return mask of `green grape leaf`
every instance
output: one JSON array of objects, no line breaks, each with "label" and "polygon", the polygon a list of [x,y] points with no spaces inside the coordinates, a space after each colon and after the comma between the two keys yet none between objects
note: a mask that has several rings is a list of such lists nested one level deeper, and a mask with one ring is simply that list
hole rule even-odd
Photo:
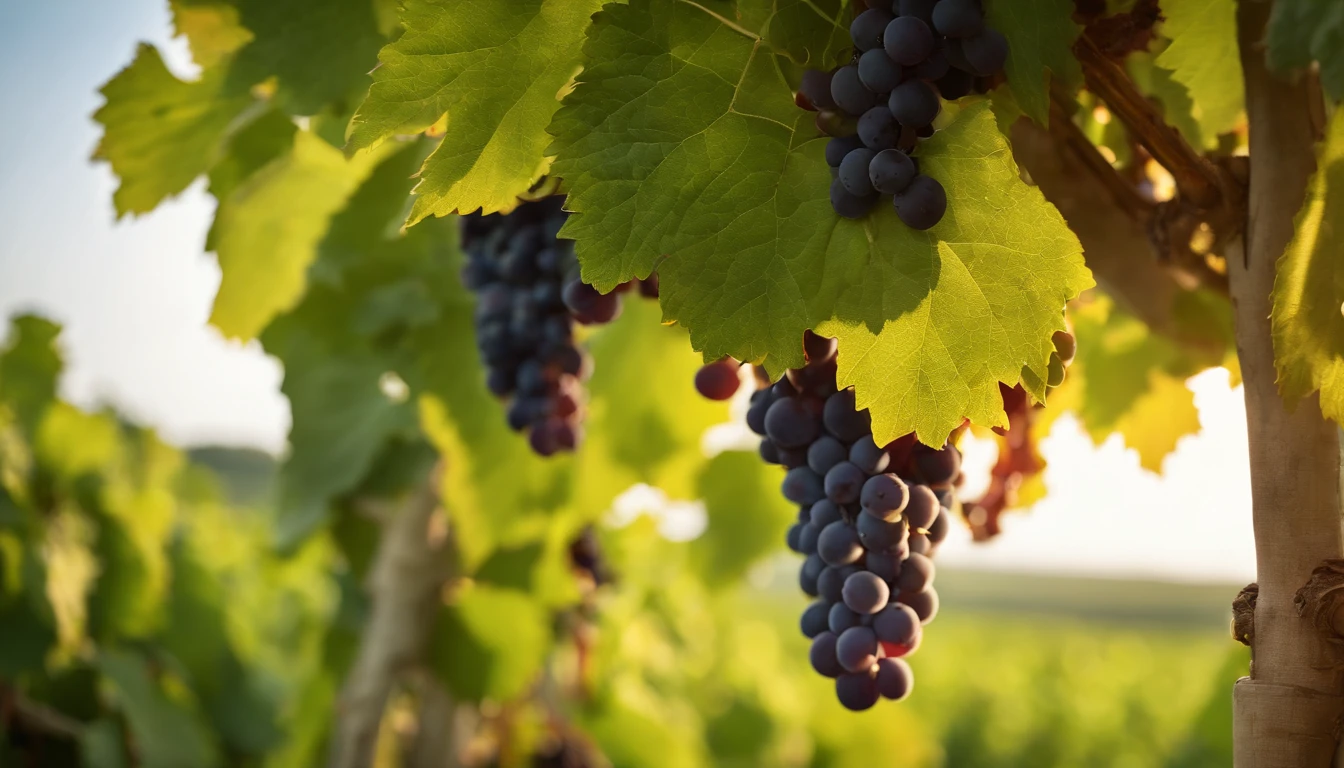
[{"label": "green grape leaf", "polygon": [[1319,389],[1321,411],[1326,417],[1344,424],[1344,314],[1340,313],[1344,297],[1344,260],[1340,256],[1344,243],[1344,123],[1344,114],[1336,110],[1317,154],[1317,170],[1308,187],[1305,201],[1295,220],[1295,234],[1278,263],[1273,296],[1272,321],[1275,356],[1281,394],[1290,405]]},{"label": "green grape leaf", "polygon": [[927,233],[910,230],[884,205],[863,223],[838,219],[828,201],[830,174],[811,115],[796,109],[784,71],[791,63],[758,39],[693,6],[662,0],[643,0],[627,6],[610,5],[596,17],[587,48],[590,63],[552,125],[559,152],[554,171],[566,180],[572,214],[562,234],[576,239],[585,279],[603,289],[659,269],[664,319],[684,325],[707,359],[727,355],[764,364],[773,374],[802,363],[801,336],[807,327],[841,338],[841,385],[855,384],[861,406],[873,407],[876,436],[888,440],[916,429],[926,442],[940,442],[966,415],[985,425],[1003,421],[997,381],[1016,383],[1025,364],[1044,377],[1052,331],[1063,328],[1063,302],[1092,284],[1076,239],[1040,193],[1023,183],[985,102],[971,104],[920,149],[921,168],[945,185],[951,205],[943,222]]},{"label": "green grape leaf", "polygon": [[1010,89],[1023,113],[1042,126],[1049,123],[1049,88],[1052,77],[1068,90],[1075,90],[1082,79],[1081,69],[1071,49],[1082,28],[1071,19],[1074,8],[1071,0],[991,0],[986,3],[986,23],[1003,34],[1009,44],[1009,58],[1005,66],[1005,72]]},{"label": "green grape leaf", "polygon": [[1078,348],[1077,358],[1068,370],[1065,387],[1074,388],[1077,414],[1089,434],[1097,444],[1116,431],[1124,437],[1127,445],[1138,452],[1141,466],[1152,471],[1160,471],[1163,459],[1175,448],[1179,438],[1198,432],[1200,425],[1193,395],[1184,380],[1218,359],[1206,360],[1161,335],[1152,333],[1141,321],[1117,308],[1109,298],[1098,294],[1093,300],[1070,309]]},{"label": "green grape leaf", "polygon": [[169,611],[172,620],[160,635],[161,644],[190,674],[193,690],[225,745],[233,752],[260,757],[280,743],[283,736],[278,727],[277,703],[264,693],[251,671],[244,667],[233,647],[227,622],[227,609],[231,602],[222,574],[211,571],[194,550],[199,546],[180,539],[169,545],[172,570]]},{"label": "green grape leaf", "polygon": [[288,115],[277,109],[270,109],[230,135],[223,154],[209,170],[209,192],[216,198],[218,205],[215,217],[206,236],[205,250],[217,251],[219,230],[222,221],[230,218],[220,212],[228,205],[233,192],[255,173],[293,150],[294,142],[298,128]]},{"label": "green grape leaf", "polygon": [[371,466],[384,440],[394,435],[412,434],[416,424],[414,410],[409,404],[393,400],[380,387],[380,381],[387,370],[386,363],[371,356],[364,358],[351,356],[316,361],[282,357],[287,368],[282,390],[290,399],[294,422],[290,434],[291,454],[281,471],[281,499],[277,535],[279,545],[286,549],[293,547],[326,520],[329,500],[356,487]]},{"label": "green grape leaf", "polygon": [[84,726],[79,735],[79,746],[82,763],[87,768],[126,768],[126,759],[124,753],[122,731],[116,720],[109,718],[101,718]]},{"label": "green grape leaf", "polygon": [[1277,0],[1273,6],[1267,32],[1267,63],[1273,69],[1280,71],[1309,67],[1313,60],[1319,62],[1321,83],[1326,92],[1335,100],[1344,100],[1344,5],[1332,0]]},{"label": "green grape leaf", "polygon": [[252,39],[252,34],[240,24],[238,9],[226,0],[169,0],[175,34],[186,38],[196,65],[207,69],[224,62],[236,51]]},{"label": "green grape leaf", "polygon": [[37,434],[39,424],[47,408],[56,399],[57,383],[64,365],[55,343],[62,329],[55,323],[34,315],[20,315],[11,320],[8,344],[0,353],[0,400],[15,412],[20,424],[30,437]]},{"label": "green grape leaf", "polygon": [[1235,128],[1244,109],[1244,90],[1238,43],[1235,0],[1168,0],[1161,5],[1166,19],[1160,31],[1172,41],[1157,57],[1155,64],[1170,71],[1172,79],[1185,86],[1194,105],[1193,113],[1207,142]]},{"label": "green grape leaf", "polygon": [[463,591],[453,605],[442,611],[434,628],[429,651],[430,666],[456,697],[471,701],[491,700],[504,701],[526,691],[541,668],[552,642],[550,619],[545,609],[524,592],[477,585]]},{"label": "green grape leaf", "polygon": [[127,720],[137,748],[138,765],[148,768],[212,768],[223,763],[209,732],[194,711],[181,701],[173,697],[151,676],[146,659],[131,651],[104,648],[98,655],[97,666],[109,682]]},{"label": "green grape leaf", "polygon": [[739,583],[749,567],[762,557],[778,550],[788,528],[797,518],[797,508],[782,497],[777,490],[783,474],[778,468],[764,464],[755,452],[726,451],[711,459],[704,467],[699,479],[698,491],[706,506],[708,524],[704,533],[689,544],[706,584],[712,586],[726,586]]},{"label": "green grape leaf", "polygon": [[600,0],[515,0],[506,4],[493,0],[407,0],[401,14],[406,33],[382,50],[368,97],[359,108],[350,127],[349,148],[354,151],[371,147],[395,135],[421,132],[447,114],[448,124],[440,147],[426,160],[409,222],[414,223],[428,216],[483,209],[486,213],[506,209],[548,170],[546,127],[559,106],[559,96],[579,68],[581,46],[590,15],[600,7]]},{"label": "green grape leaf", "polygon": [[134,61],[100,89],[106,102],[93,116],[105,129],[93,157],[108,162],[120,183],[112,198],[118,215],[149,213],[166,198],[179,194],[198,176],[208,170],[221,152],[231,124],[252,103],[249,94],[227,94],[222,70],[206,69],[199,81],[183,82],[168,71],[155,47],[141,43]]},{"label": "green grape leaf", "polygon": [[367,73],[376,66],[378,49],[384,42],[371,0],[292,0],[288,3],[269,0],[234,0],[242,26],[252,33],[253,39],[236,53],[229,72],[229,83],[238,91],[275,75],[278,81],[278,97],[293,114],[312,115],[322,110],[325,105],[355,96],[367,83]]},{"label": "green grape leaf", "polygon": [[373,153],[346,161],[340,152],[309,132],[295,134],[293,151],[252,174],[221,206],[214,229],[222,277],[210,321],[227,336],[245,339],[255,337],[276,314],[289,308],[302,297],[306,270],[316,255],[316,247],[326,231],[330,217],[340,209],[387,152]]}]

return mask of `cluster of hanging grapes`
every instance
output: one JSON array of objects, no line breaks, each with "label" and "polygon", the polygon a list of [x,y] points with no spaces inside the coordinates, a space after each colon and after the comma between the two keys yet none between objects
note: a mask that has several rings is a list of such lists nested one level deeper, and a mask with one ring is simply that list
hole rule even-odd
[{"label": "cluster of hanging grapes", "polygon": [[[752,395],[746,424],[761,437],[760,456],[787,469],[781,489],[786,498],[799,505],[799,521],[788,530],[788,547],[806,557],[799,576],[803,592],[817,599],[802,613],[802,632],[813,641],[810,658],[816,672],[836,680],[837,697],[844,706],[855,711],[871,708],[880,698],[902,699],[913,687],[913,674],[904,657],[918,649],[924,627],[938,612],[932,555],[948,532],[954,485],[960,473],[960,455],[955,447],[927,448],[909,435],[883,447],[875,443],[867,410],[857,410],[852,389],[836,389],[836,342],[808,333],[804,340],[807,364]],[[711,399],[728,399],[738,387],[737,362],[726,359],[705,365],[696,375],[696,389]]]},{"label": "cluster of hanging grapes", "polygon": [[976,77],[990,77],[1001,70],[1009,54],[1006,38],[985,24],[980,0],[868,0],[869,8],[854,18],[849,31],[855,47],[852,62],[829,73],[811,70],[803,76],[798,102],[803,108],[819,110],[818,127],[833,137],[826,147],[826,158],[835,175],[830,190],[832,206],[841,217],[860,218],[870,213],[882,195],[892,195],[898,218],[916,230],[928,230],[942,219],[947,207],[946,191],[936,179],[920,173],[916,159],[910,156],[920,139],[933,135],[933,123],[941,108],[940,97],[953,101],[971,92]]},{"label": "cluster of hanging grapes", "polygon": [[[575,449],[580,441],[583,404],[583,383],[591,373],[591,361],[574,339],[576,324],[597,325],[612,321],[621,313],[621,293],[635,286],[629,282],[604,295],[580,280],[572,242],[556,238],[566,216],[561,195],[522,203],[509,214],[462,216],[462,243],[468,259],[461,272],[464,285],[477,294],[475,325],[477,346],[487,370],[487,388],[497,397],[510,399],[506,415],[510,428],[527,432],[532,450],[543,456]],[[648,298],[658,296],[657,275],[638,283],[639,292]]]}]

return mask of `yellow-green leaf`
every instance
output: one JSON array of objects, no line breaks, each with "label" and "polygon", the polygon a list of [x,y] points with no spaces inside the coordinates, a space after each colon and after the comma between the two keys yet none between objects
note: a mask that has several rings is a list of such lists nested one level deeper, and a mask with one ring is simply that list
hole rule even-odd
[{"label": "yellow-green leaf", "polygon": [[102,87],[101,92],[107,102],[93,116],[105,129],[93,158],[108,162],[121,183],[112,198],[118,215],[148,213],[162,201],[183,191],[195,178],[209,169],[219,154],[231,123],[250,104],[251,96],[226,93],[224,71],[205,69],[200,80],[189,83],[178,79],[165,66],[156,48],[142,43],[133,62]]},{"label": "yellow-green leaf", "polygon": [[340,152],[309,132],[301,132],[294,137],[294,150],[257,172],[235,190],[221,210],[214,229],[222,278],[210,321],[227,336],[245,339],[255,337],[275,315],[294,305],[302,297],[306,271],[334,213],[339,210],[386,153],[377,151],[348,160]]},{"label": "yellow-green leaf", "polygon": [[1171,43],[1156,59],[1157,65],[1170,71],[1173,79],[1186,87],[1194,104],[1193,113],[1207,142],[1234,128],[1244,108],[1244,89],[1238,44],[1235,0],[1165,0],[1161,6],[1166,19],[1162,27],[1162,34],[1171,39]]},{"label": "yellow-green leaf", "polygon": [[410,222],[429,216],[483,209],[487,213],[509,208],[551,165],[544,152],[550,141],[546,131],[567,82],[578,72],[584,32],[591,14],[601,6],[600,0],[408,0],[401,11],[405,34],[382,50],[369,94],[352,121],[349,146],[354,151],[374,146],[394,135],[421,132],[447,114],[448,122],[443,143],[425,162]]},{"label": "yellow-green leaf", "polygon": [[1319,389],[1321,410],[1326,417],[1344,424],[1344,114],[1337,109],[1329,125],[1327,137],[1318,152],[1318,168],[1308,187],[1306,199],[1295,220],[1295,234],[1278,263],[1273,295],[1272,324],[1280,391],[1290,405]]}]

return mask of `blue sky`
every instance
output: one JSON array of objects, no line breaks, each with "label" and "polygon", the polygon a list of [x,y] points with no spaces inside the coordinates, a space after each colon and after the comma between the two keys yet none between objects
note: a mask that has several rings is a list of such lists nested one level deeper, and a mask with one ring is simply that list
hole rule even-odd
[{"label": "blue sky", "polygon": [[[96,88],[130,60],[139,40],[158,44],[170,66],[185,74],[192,69],[183,43],[172,40],[165,0],[48,0],[38,3],[12,3],[0,32],[0,88],[8,113],[0,123],[0,145],[5,148],[0,190],[0,316],[34,309],[65,324],[63,344],[68,364],[64,395],[85,406],[108,402],[179,444],[223,443],[283,452],[289,421],[288,403],[279,392],[282,371],[256,346],[227,342],[206,323],[220,276],[213,257],[201,251],[214,206],[199,183],[143,219],[115,221],[110,199],[116,182],[105,167],[88,162],[99,133],[90,116],[100,103]],[[963,566],[1198,579],[1254,579],[1254,558],[1244,416],[1240,391],[1228,388],[1225,375],[1215,371],[1197,377],[1194,386],[1205,430],[1182,441],[1160,477],[1139,469],[1137,458],[1116,435],[1096,448],[1069,417],[1059,420],[1042,449],[1051,465],[1046,477],[1050,495],[1029,514],[1012,515],[1001,538],[989,546],[976,546],[960,529],[940,554],[940,561]],[[992,452],[969,445],[966,463],[972,491],[992,463]]]},{"label": "blue sky", "polygon": [[228,343],[204,323],[219,279],[214,259],[200,248],[214,205],[198,184],[148,217],[115,223],[110,200],[116,182],[105,166],[88,162],[100,134],[90,117],[102,101],[96,89],[131,59],[139,40],[158,44],[171,66],[189,72],[189,57],[181,41],[172,40],[166,1],[160,0],[52,0],[16,5],[0,30],[0,71],[15,73],[0,84],[10,114],[0,122],[0,146],[6,147],[0,193],[0,310],[5,315],[34,308],[65,324],[64,344],[70,371],[64,383],[67,396],[86,406],[109,400],[136,419],[157,426],[170,439],[180,443],[221,442],[282,450],[288,425],[288,405],[278,391],[281,369],[255,347]]}]

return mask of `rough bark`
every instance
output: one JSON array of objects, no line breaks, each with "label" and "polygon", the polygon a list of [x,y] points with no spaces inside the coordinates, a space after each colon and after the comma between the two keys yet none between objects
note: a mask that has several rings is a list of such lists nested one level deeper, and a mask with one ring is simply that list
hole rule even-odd
[{"label": "rough bark", "polygon": [[1292,235],[1293,220],[1315,166],[1311,102],[1316,96],[1307,80],[1291,83],[1273,78],[1266,70],[1261,42],[1270,4],[1243,0],[1239,6],[1241,49],[1247,92],[1251,161],[1248,221],[1243,254],[1229,253],[1230,288],[1235,312],[1237,344],[1245,387],[1259,590],[1255,606],[1251,677],[1242,678],[1234,688],[1234,763],[1237,768],[1325,768],[1335,754],[1344,707],[1342,680],[1326,636],[1294,606],[1294,596],[1322,561],[1344,555],[1344,528],[1341,524],[1339,431],[1322,418],[1315,396],[1299,402],[1290,413],[1277,390],[1270,326],[1270,299],[1277,260]]},{"label": "rough bark", "polygon": [[359,652],[345,682],[337,708],[337,718],[329,763],[334,768],[364,768],[372,765],[384,710],[399,677],[422,659],[440,600],[440,590],[451,572],[446,535],[434,535],[433,524],[439,506],[438,489],[439,472],[435,471],[385,520],[383,533],[367,580],[373,606],[362,637]]}]

